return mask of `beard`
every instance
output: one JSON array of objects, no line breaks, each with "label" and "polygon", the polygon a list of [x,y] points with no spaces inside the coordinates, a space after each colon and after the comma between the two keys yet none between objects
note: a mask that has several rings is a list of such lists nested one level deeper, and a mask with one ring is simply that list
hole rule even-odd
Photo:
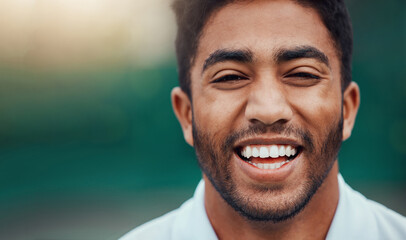
[{"label": "beard", "polygon": [[[328,126],[324,134],[316,139],[308,130],[302,129],[295,126],[277,122],[272,125],[268,125],[258,122],[244,129],[232,133],[224,139],[219,139],[202,130],[192,119],[194,145],[199,165],[202,170],[216,190],[227,203],[236,211],[249,220],[258,221],[270,221],[277,223],[291,218],[297,215],[308,203],[317,191],[330,171],[336,160],[341,145],[342,139],[343,118],[341,113],[341,118],[336,122]],[[302,153],[307,163],[305,171],[297,185],[293,191],[287,191],[288,188],[282,184],[264,185],[252,184],[248,184],[248,190],[244,191],[240,184],[238,183],[239,179],[233,175],[233,170],[231,162],[234,151],[235,142],[244,137],[248,137],[266,133],[273,133],[281,136],[292,137],[300,139],[303,144],[303,149]]]}]

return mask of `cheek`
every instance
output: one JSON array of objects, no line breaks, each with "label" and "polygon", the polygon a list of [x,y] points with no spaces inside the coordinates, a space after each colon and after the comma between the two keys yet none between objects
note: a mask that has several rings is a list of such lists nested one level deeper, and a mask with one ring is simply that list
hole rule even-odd
[{"label": "cheek", "polygon": [[243,98],[237,94],[233,94],[230,92],[220,92],[212,91],[204,93],[197,94],[194,102],[194,109],[198,109],[194,113],[195,120],[196,124],[198,124],[203,128],[202,130],[210,132],[213,134],[218,134],[222,132],[229,132],[236,127],[239,117],[242,113],[244,104]]},{"label": "cheek", "polygon": [[341,92],[337,90],[338,91],[323,91],[323,89],[313,89],[315,90],[304,91],[298,92],[290,96],[292,107],[293,105],[294,110],[307,127],[312,129],[316,131],[325,130],[333,123],[338,121],[341,116]]}]

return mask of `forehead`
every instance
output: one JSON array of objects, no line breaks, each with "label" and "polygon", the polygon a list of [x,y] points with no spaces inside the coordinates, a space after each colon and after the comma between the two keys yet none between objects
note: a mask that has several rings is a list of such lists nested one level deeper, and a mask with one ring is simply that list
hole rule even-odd
[{"label": "forehead", "polygon": [[293,48],[297,46],[312,46],[322,51],[330,58],[336,58],[336,53],[333,42],[317,11],[311,8],[302,6],[290,1],[267,1],[262,0],[258,1],[238,2],[229,4],[213,13],[203,29],[199,43],[196,56],[195,63],[197,63],[218,49],[248,49],[254,53],[254,58],[263,59],[267,58],[275,52],[283,48]]}]

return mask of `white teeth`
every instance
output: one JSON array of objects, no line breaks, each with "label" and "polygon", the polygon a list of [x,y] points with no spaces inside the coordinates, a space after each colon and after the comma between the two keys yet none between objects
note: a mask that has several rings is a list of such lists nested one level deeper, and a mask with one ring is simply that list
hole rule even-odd
[{"label": "white teeth", "polygon": [[279,147],[279,156],[282,156],[280,157],[285,156],[285,148],[286,150],[285,145],[284,147],[283,145]]},{"label": "white teeth", "polygon": [[285,161],[277,163],[253,163],[250,161],[247,162],[261,169],[265,169],[265,170],[269,169],[271,170],[280,168],[280,167],[289,162],[289,160]]},{"label": "white teeth", "polygon": [[269,156],[268,149],[265,147],[260,147],[260,152],[259,150],[260,154],[260,158],[268,158]]},{"label": "white teeth", "polygon": [[272,145],[270,148],[270,155],[272,158],[276,158],[279,157],[278,147],[276,145]]},{"label": "white teeth", "polygon": [[243,157],[247,157],[246,151],[245,147],[241,152],[241,154]]},{"label": "white teeth", "polygon": [[294,156],[296,153],[296,149],[294,147],[291,151],[291,155]]},{"label": "white teeth", "polygon": [[252,154],[251,148],[252,147],[248,146],[245,148],[245,152],[246,156],[245,157],[249,158],[250,156],[251,158]]},{"label": "white teeth", "polygon": [[296,148],[293,147],[289,145],[263,145],[261,146],[247,146],[242,148],[240,154],[244,157],[248,159],[251,157],[270,158],[268,157],[272,158],[285,157],[283,156],[289,157],[295,155],[297,152]]},{"label": "white teeth", "polygon": [[287,146],[285,151],[285,155],[289,157],[290,155],[291,157],[291,148],[292,150],[291,146]]},{"label": "white teeth", "polygon": [[257,148],[256,147],[252,147],[252,156],[254,157],[258,157],[259,156],[259,152]]}]

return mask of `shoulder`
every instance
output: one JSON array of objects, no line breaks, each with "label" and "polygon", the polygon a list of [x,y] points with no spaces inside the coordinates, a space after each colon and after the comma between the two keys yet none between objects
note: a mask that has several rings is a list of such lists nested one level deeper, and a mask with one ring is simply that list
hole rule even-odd
[{"label": "shoulder", "polygon": [[120,240],[133,240],[142,239],[155,240],[187,240],[191,239],[196,240],[200,240],[217,239],[216,235],[207,216],[204,205],[204,181],[201,180],[196,189],[193,197],[182,204],[179,208],[160,217],[144,224],[136,228],[123,236]]},{"label": "shoulder", "polygon": [[328,236],[328,239],[357,239],[406,239],[406,218],[381,204],[368,199],[364,196],[347,185],[340,175],[339,177],[340,191],[340,197],[335,216],[332,223]]},{"label": "shoulder", "polygon": [[356,198],[358,202],[357,206],[360,210],[353,209],[354,214],[360,214],[360,218],[364,219],[364,222],[375,229],[373,232],[378,239],[406,239],[406,218],[398,213],[377,202],[368,199],[358,192],[351,190],[355,200]]},{"label": "shoulder", "polygon": [[135,240],[140,239],[161,240],[165,240],[172,239],[174,229],[177,221],[182,218],[186,211],[187,212],[190,207],[191,203],[191,198],[179,208],[167,213],[162,216],[152,220],[141,225],[132,230],[118,240]]},{"label": "shoulder", "polygon": [[168,236],[170,236],[171,228],[172,230],[173,219],[176,218],[177,212],[179,210],[174,210],[162,216],[152,220],[132,230],[118,240],[127,240],[146,239],[157,240],[164,239],[168,239]]}]

